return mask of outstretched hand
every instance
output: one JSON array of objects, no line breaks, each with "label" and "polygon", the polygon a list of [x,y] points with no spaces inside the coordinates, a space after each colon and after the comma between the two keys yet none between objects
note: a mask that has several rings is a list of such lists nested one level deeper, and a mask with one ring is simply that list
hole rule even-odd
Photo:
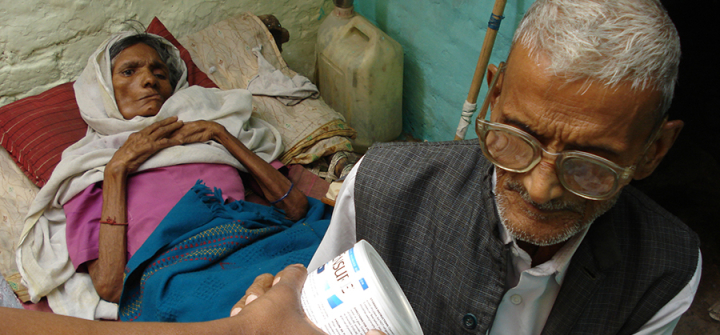
[{"label": "outstretched hand", "polygon": [[326,334],[307,318],[300,303],[300,297],[303,284],[307,276],[307,271],[304,266],[297,264],[286,267],[275,276],[268,274],[260,275],[248,289],[245,296],[232,308],[231,318],[241,322],[243,330],[250,334]]},{"label": "outstretched hand", "polygon": [[[223,334],[325,334],[308,319],[300,304],[301,290],[308,272],[302,265],[290,265],[275,277],[269,274],[260,276],[248,290],[248,294],[235,306],[231,317],[200,323],[125,322],[100,322],[42,312],[0,307],[0,322],[3,326],[3,334],[30,334],[43,333],[60,335],[67,334],[95,334],[110,335],[121,334],[125,335],[132,334]],[[366,335],[386,335],[378,331],[372,330]],[[251,298],[253,294],[256,298]]]},{"label": "outstretched hand", "polygon": [[[241,318],[245,321],[251,320],[258,334],[327,334],[314,325],[306,315],[301,305],[300,300],[303,285],[307,276],[307,269],[298,263],[287,267],[276,275],[266,274],[258,276],[242,298],[233,308],[231,312],[231,318]],[[385,335],[381,331],[371,330],[366,335]]]}]

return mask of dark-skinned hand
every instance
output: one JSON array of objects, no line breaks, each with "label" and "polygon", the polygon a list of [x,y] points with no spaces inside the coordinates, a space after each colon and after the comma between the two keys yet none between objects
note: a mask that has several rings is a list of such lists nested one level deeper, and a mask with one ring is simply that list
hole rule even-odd
[{"label": "dark-skinned hand", "polygon": [[115,153],[107,165],[108,169],[115,173],[123,173],[126,175],[135,171],[150,157],[161,150],[169,147],[182,144],[179,140],[171,138],[172,134],[183,126],[183,121],[178,121],[177,117],[171,117],[166,119],[159,121],[137,132],[130,135],[127,140]]},{"label": "dark-skinned hand", "polygon": [[[303,285],[307,276],[307,270],[302,264],[295,264],[287,267],[276,275],[266,274],[258,276],[242,298],[233,308],[230,317],[247,318],[256,322],[254,326],[261,331],[256,334],[327,334],[311,322],[303,310],[300,300]],[[371,330],[365,335],[386,335],[377,330]],[[268,311],[272,311],[273,318],[267,318]]]}]

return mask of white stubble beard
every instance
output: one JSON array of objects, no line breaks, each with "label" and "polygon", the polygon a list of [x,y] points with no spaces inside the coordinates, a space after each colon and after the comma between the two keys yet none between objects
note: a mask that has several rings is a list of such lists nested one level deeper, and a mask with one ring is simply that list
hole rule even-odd
[{"label": "white stubble beard", "polygon": [[[590,215],[582,218],[569,225],[557,235],[546,237],[539,237],[507,219],[508,204],[508,200],[505,195],[508,190],[501,187],[500,182],[496,186],[495,194],[499,217],[503,225],[511,236],[517,240],[527,242],[539,246],[549,246],[564,242],[571,238],[591,225],[595,219],[603,214],[613,207],[619,197],[620,192],[610,199],[606,201]],[[522,199],[540,209],[556,210],[566,208],[585,213],[585,206],[581,204],[576,204],[564,201],[555,201],[545,204],[539,204],[532,201],[526,189],[519,183],[509,178],[506,182],[509,188],[517,192]],[[539,220],[545,219],[538,214],[526,211],[526,214],[534,217]]]}]

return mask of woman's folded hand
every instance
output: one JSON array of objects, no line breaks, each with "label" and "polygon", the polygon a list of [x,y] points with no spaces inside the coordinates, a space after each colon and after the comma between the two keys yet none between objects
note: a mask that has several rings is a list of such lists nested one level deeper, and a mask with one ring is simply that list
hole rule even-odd
[{"label": "woman's folded hand", "polygon": [[171,137],[177,130],[183,128],[183,122],[178,120],[177,117],[172,117],[159,121],[139,131],[130,135],[127,140],[115,153],[106,167],[106,173],[118,174],[126,176],[135,171],[150,157],[161,150],[168,147],[183,144],[180,140]]},{"label": "woman's folded hand", "polygon": [[226,131],[225,127],[213,121],[198,120],[190,122],[184,123],[182,127],[178,129],[171,135],[170,139],[179,141],[183,144],[195,143],[200,142],[205,142],[211,140],[219,141],[218,136]]}]

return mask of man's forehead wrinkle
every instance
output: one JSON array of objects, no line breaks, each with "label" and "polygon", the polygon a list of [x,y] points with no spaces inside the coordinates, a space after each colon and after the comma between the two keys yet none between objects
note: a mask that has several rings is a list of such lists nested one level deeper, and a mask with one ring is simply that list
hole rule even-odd
[{"label": "man's forehead wrinkle", "polygon": [[577,99],[563,98],[553,90],[544,90],[539,99],[527,99],[533,94],[524,94],[518,90],[506,90],[507,96],[501,109],[503,122],[521,128],[535,137],[544,145],[554,151],[591,149],[590,151],[611,156],[617,156],[628,148],[626,141],[620,141],[607,135],[613,133],[617,134],[623,132],[625,125],[617,122],[605,122],[584,111],[585,105],[577,102],[583,98],[580,94],[576,95]]},{"label": "man's forehead wrinkle", "polygon": [[532,115],[518,115],[512,118],[518,117],[520,122],[527,125],[542,143],[559,151],[563,150],[565,146],[569,145],[574,146],[587,146],[598,143],[592,143],[595,136],[591,136],[592,129],[596,129],[598,125],[593,123],[592,120],[583,115],[578,113],[574,113],[565,106],[555,102],[549,103],[537,107],[539,113]]},{"label": "man's forehead wrinkle", "polygon": [[524,130],[534,137],[550,150],[556,152],[571,150],[578,150],[593,153],[615,161],[621,158],[621,154],[629,150],[628,141],[616,141],[604,135],[613,130],[598,127],[590,120],[579,117],[571,123],[565,122],[567,114],[560,112],[548,112],[538,118],[531,120],[524,115],[518,115],[506,116],[505,123],[515,126]]},{"label": "man's forehead wrinkle", "polygon": [[627,81],[615,84],[585,78],[568,81],[567,77],[554,75],[547,67],[550,61],[540,52],[531,53],[522,45],[515,45],[510,55],[502,84],[499,104],[501,113],[523,125],[527,125],[527,129],[537,134],[536,138],[551,150],[579,150],[595,153],[620,163],[626,160],[625,156],[629,153],[641,150],[650,131],[646,117],[655,115],[648,111],[648,98],[653,94],[657,95],[651,110],[656,110],[660,96],[660,92],[647,90],[643,91],[632,88],[632,83]]}]

